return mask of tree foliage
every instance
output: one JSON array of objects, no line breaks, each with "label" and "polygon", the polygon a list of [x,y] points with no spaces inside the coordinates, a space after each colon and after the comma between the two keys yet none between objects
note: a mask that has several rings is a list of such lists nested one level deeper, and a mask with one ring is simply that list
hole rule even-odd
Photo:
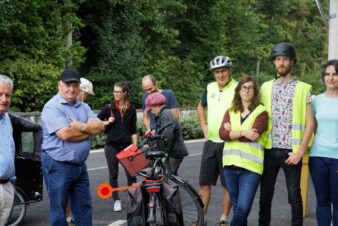
[{"label": "tree foliage", "polygon": [[80,26],[82,26],[81,21],[76,15],[77,5],[82,2],[67,0],[62,1],[50,0],[0,0],[0,73],[8,75],[13,79],[15,87],[12,104],[15,110],[27,111],[40,110],[45,102],[56,92],[56,82],[59,74],[69,59],[72,59],[74,66],[79,66],[83,59],[85,48],[76,40],[70,48],[66,48],[65,36],[72,31],[75,37]]},{"label": "tree foliage", "polygon": [[[0,0],[0,73],[9,75],[15,81],[15,91],[13,101],[14,109],[23,111],[40,110],[43,105],[56,91],[56,82],[60,71],[70,63],[79,69],[82,75],[93,82],[96,95],[90,104],[96,109],[100,109],[105,104],[112,100],[113,84],[118,81],[129,81],[133,87],[130,97],[135,106],[139,108],[142,94],[141,79],[145,74],[153,74],[162,88],[170,88],[175,92],[181,106],[195,107],[207,83],[213,80],[213,76],[209,69],[209,61],[217,55],[229,55],[234,63],[233,73],[236,79],[244,73],[256,76],[262,82],[273,77],[275,73],[269,56],[271,49],[276,43],[285,41],[290,42],[296,47],[298,62],[292,73],[299,78],[313,85],[313,93],[318,94],[324,87],[319,82],[319,67],[327,58],[327,31],[319,16],[315,3],[311,0],[296,0],[290,1],[268,0],[106,0],[99,1],[89,0]],[[72,45],[68,48],[66,36],[71,33],[73,40]]]}]

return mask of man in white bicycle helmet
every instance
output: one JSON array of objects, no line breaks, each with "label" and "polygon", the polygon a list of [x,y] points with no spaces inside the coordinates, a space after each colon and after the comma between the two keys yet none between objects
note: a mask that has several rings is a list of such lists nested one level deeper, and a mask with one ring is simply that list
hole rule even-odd
[{"label": "man in white bicycle helmet", "polygon": [[207,85],[207,87],[202,96],[197,108],[200,125],[203,131],[205,139],[207,140],[204,145],[201,162],[199,181],[200,186],[199,193],[203,202],[205,215],[207,214],[208,206],[211,195],[211,185],[216,185],[218,176],[220,176],[221,183],[224,188],[224,191],[222,207],[222,215],[219,221],[218,225],[223,226],[228,224],[228,216],[230,212],[231,206],[229,194],[227,190],[223,173],[222,159],[222,155],[224,144],[223,140],[219,136],[219,131],[223,117],[226,111],[230,106],[234,96],[234,92],[238,82],[231,78],[231,72],[232,60],[227,56],[216,56],[210,63],[210,68],[213,72],[215,80]]}]

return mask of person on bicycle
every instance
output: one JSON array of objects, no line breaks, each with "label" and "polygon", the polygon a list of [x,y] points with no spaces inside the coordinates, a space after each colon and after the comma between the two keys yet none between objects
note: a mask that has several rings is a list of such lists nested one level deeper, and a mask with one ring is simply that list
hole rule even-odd
[{"label": "person on bicycle", "polygon": [[268,115],[263,105],[261,105],[259,97],[259,89],[256,81],[251,77],[247,76],[243,76],[239,81],[231,108],[225,113],[219,133],[221,138],[225,141],[223,153],[223,162],[225,179],[230,196],[234,213],[230,225],[233,226],[247,226],[247,218],[250,212],[256,192],[258,188],[263,171],[264,151],[264,147],[267,136]]},{"label": "person on bicycle", "polygon": [[14,163],[15,157],[15,146],[13,136],[13,130],[12,126],[7,110],[11,103],[11,99],[13,88],[13,81],[8,77],[4,75],[0,75],[0,195],[0,226],[4,226],[6,224],[11,212],[13,206],[14,200],[14,187],[11,181],[15,178],[15,167]]},{"label": "person on bicycle", "polygon": [[151,112],[155,117],[155,135],[162,135],[167,138],[167,142],[169,153],[169,163],[171,171],[173,174],[177,175],[178,169],[183,160],[184,157],[188,155],[187,149],[184,143],[182,131],[181,127],[177,119],[170,109],[166,108],[166,97],[159,92],[155,92],[148,95],[145,101],[145,112]]},{"label": "person on bicycle", "polygon": [[[109,179],[111,187],[116,188],[118,187],[118,171],[119,173],[118,160],[115,155],[120,152],[131,144],[137,144],[137,128],[136,124],[137,120],[136,109],[127,98],[130,92],[129,84],[124,82],[115,82],[113,92],[114,98],[112,102],[108,104],[99,112],[98,117],[103,120],[106,127],[107,137],[105,147],[105,156],[107,161],[109,173]],[[117,212],[122,210],[121,200],[117,191],[113,192],[114,205],[113,210]],[[136,182],[136,178],[131,176],[125,169],[125,171],[129,186]]]},{"label": "person on bicycle", "polygon": [[[204,144],[201,162],[199,181],[200,186],[199,193],[203,202],[205,215],[207,214],[211,193],[211,185],[216,185],[219,174],[221,183],[224,188],[222,208],[222,215],[219,222],[219,225],[225,225],[228,221],[228,216],[230,212],[231,206],[229,194],[227,190],[223,174],[222,155],[224,145],[224,141],[219,136],[219,130],[224,114],[230,106],[234,96],[234,92],[238,82],[231,78],[231,72],[232,60],[227,56],[216,56],[210,63],[210,68],[213,72],[215,81],[208,84],[197,107],[197,109],[200,125],[203,131],[205,139],[207,140]],[[206,117],[206,111],[207,113],[207,120]]]}]

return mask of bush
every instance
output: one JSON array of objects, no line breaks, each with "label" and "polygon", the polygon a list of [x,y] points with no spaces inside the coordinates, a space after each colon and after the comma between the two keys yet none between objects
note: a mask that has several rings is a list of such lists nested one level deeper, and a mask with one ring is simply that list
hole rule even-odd
[{"label": "bush", "polygon": [[181,119],[180,122],[182,128],[183,136],[184,140],[195,139],[203,138],[203,132],[201,128],[200,127],[198,120],[196,116],[189,116],[191,117],[186,117]]}]

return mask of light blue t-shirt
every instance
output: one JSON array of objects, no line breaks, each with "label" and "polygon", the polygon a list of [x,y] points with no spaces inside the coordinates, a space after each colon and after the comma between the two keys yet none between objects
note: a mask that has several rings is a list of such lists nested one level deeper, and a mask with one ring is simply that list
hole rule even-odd
[{"label": "light blue t-shirt", "polygon": [[2,113],[0,116],[0,178],[3,179],[14,179],[15,177],[15,168],[14,164],[15,156],[15,146],[13,138],[13,130],[12,128],[10,119],[7,113]]},{"label": "light blue t-shirt", "polygon": [[86,160],[89,154],[91,143],[90,138],[78,142],[64,141],[59,138],[55,133],[58,130],[69,126],[72,118],[80,122],[85,123],[91,118],[97,118],[94,112],[90,108],[87,104],[77,100],[75,100],[74,104],[68,104],[64,98],[59,94],[57,94],[45,104],[41,116],[42,120],[43,134],[43,142],[41,146],[42,151],[46,152],[47,154],[55,160],[64,162],[81,163]]},{"label": "light blue t-shirt", "polygon": [[324,93],[315,97],[313,103],[313,107],[314,117],[316,118],[318,125],[317,130],[313,144],[311,149],[310,156],[322,157],[333,158],[338,159],[338,98],[333,98],[327,97]]}]

